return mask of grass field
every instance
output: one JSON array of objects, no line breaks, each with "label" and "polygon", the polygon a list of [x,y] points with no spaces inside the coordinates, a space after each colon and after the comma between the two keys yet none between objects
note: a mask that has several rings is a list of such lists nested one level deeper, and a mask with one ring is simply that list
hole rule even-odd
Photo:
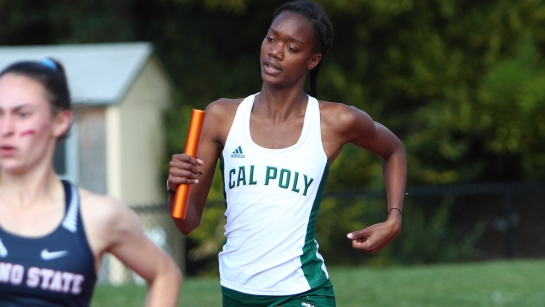
[{"label": "grass field", "polygon": [[[510,261],[403,267],[373,268],[334,267],[329,269],[337,300],[337,307],[460,307],[486,307],[490,306],[513,307],[545,307],[545,260],[533,260],[531,261]],[[203,307],[221,306],[221,296],[218,278],[187,278],[184,283],[179,306]],[[142,306],[145,295],[145,287],[132,285],[116,287],[103,285],[97,287],[91,307],[128,306]]]}]

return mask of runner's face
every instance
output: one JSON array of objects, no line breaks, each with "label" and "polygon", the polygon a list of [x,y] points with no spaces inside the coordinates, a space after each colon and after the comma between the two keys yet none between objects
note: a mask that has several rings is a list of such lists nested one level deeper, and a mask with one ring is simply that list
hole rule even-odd
[{"label": "runner's face", "polygon": [[67,129],[70,123],[70,111],[63,111],[56,115],[52,114],[50,102],[46,99],[47,93],[44,87],[38,82],[31,78],[21,75],[8,73],[0,78],[0,167],[3,171],[21,173],[38,164],[46,157],[51,159],[57,140]]},{"label": "runner's face", "polygon": [[315,53],[314,31],[311,23],[303,17],[297,14],[290,12],[283,12],[273,21],[262,44],[260,57],[261,63],[261,74],[264,82],[280,87],[288,87],[299,81],[304,81],[306,77],[307,72],[315,67],[319,62],[321,58],[320,54]]}]

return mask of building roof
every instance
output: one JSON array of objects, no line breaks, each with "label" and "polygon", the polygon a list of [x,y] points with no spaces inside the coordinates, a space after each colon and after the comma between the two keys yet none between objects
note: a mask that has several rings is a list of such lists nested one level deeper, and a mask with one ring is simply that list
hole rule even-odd
[{"label": "building roof", "polygon": [[62,63],[66,71],[69,85],[74,102],[79,102],[96,105],[113,104],[121,100],[130,86],[153,52],[153,47],[151,43],[142,42],[116,43],[37,46],[0,46],[0,70],[15,62],[25,60],[40,60],[46,57],[54,58]]}]

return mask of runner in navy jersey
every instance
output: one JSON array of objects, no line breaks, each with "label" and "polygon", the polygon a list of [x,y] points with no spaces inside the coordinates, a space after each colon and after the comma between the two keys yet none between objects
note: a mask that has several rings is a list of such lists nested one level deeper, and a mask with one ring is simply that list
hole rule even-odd
[{"label": "runner in navy jersey", "polygon": [[58,62],[48,58],[38,62],[28,61],[15,63],[0,72],[0,307],[23,306],[89,306],[102,257],[106,253],[111,253],[148,282],[149,287],[146,306],[177,306],[181,282],[181,273],[171,258],[143,234],[135,213],[126,205],[111,197],[92,193],[76,187],[67,181],[60,181],[55,174],[52,161],[56,144],[66,134],[71,122],[70,97],[63,66]]}]

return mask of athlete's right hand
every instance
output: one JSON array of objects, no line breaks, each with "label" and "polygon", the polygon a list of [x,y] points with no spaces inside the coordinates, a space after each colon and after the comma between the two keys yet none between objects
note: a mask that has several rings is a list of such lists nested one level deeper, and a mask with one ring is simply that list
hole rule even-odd
[{"label": "athlete's right hand", "polygon": [[182,154],[174,154],[169,164],[169,175],[168,179],[167,184],[169,190],[175,191],[178,185],[183,184],[196,184],[200,182],[197,178],[203,173],[200,173],[198,167],[203,165],[204,163],[201,159],[192,157],[184,153]]}]

